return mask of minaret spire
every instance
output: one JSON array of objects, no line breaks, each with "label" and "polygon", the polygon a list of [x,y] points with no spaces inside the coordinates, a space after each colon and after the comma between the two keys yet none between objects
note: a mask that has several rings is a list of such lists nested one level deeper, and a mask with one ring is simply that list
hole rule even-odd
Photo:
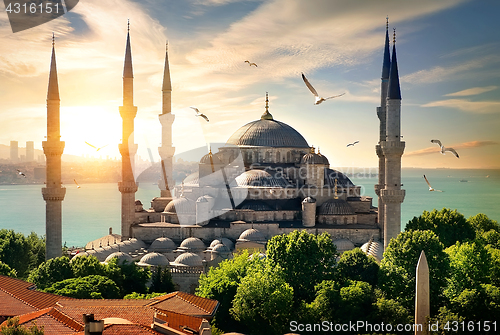
[{"label": "minaret spire", "polygon": [[386,34],[384,52],[383,64],[382,73],[382,80],[387,79],[389,79],[390,67],[391,62],[390,59],[390,48],[389,41],[388,22],[388,18],[387,16],[386,30]]},{"label": "minaret spire", "polygon": [[171,93],[172,89],[170,75],[169,65],[168,54],[168,42],[167,40],[166,47],[166,54],[165,59],[164,74],[163,79],[162,92],[166,91],[170,91]]},{"label": "minaret spire", "polygon": [[401,100],[401,96],[399,78],[397,61],[396,52],[396,33],[394,27],[393,40],[392,60],[391,64],[389,82],[388,99],[394,99]]},{"label": "minaret spire", "polygon": [[62,202],[64,198],[66,190],[62,185],[61,178],[61,157],[64,149],[65,143],[60,140],[60,103],[58,85],[55,50],[55,37],[53,33],[52,40],[52,51],[47,98],[47,141],[43,141],[42,145],[46,159],[46,187],[42,188],[42,193],[43,197],[46,202],[46,260],[62,256]]}]

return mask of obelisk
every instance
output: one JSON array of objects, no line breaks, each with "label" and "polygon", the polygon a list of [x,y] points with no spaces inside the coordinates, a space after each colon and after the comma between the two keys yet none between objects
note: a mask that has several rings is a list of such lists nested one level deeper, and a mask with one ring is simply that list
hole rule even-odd
[{"label": "obelisk", "polygon": [[430,312],[430,302],[429,279],[429,269],[424,250],[422,251],[416,268],[416,282],[415,305],[415,335],[419,334],[427,334],[430,332],[428,331]]}]

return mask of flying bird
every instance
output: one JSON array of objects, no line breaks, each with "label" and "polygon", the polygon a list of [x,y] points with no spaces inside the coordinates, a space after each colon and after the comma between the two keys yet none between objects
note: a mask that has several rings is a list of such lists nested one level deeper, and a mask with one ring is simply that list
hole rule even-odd
[{"label": "flying bird", "polygon": [[109,145],[107,145],[100,147],[99,148],[85,141],[85,143],[98,151],[102,149],[107,146]]},{"label": "flying bird", "polygon": [[457,152],[452,148],[447,148],[443,146],[440,140],[433,140],[435,139],[431,140],[432,143],[436,143],[441,149],[441,153],[444,155],[446,151],[452,152],[458,159],[459,157],[459,156]]},{"label": "flying bird", "polygon": [[314,88],[310,83],[303,73],[302,74],[302,78],[306,85],[314,96],[315,96],[315,105],[318,105],[324,101],[328,99],[339,97],[345,94],[346,93],[343,93],[338,95],[332,96],[325,98],[319,96],[317,92]]},{"label": "flying bird", "polygon": [[208,122],[209,122],[209,120],[207,116],[199,111],[198,108],[197,108],[193,106],[189,107],[196,111],[196,116],[202,117],[204,119]]},{"label": "flying bird", "polygon": [[81,188],[79,184],[77,183],[76,179],[74,179],[74,183],[75,183],[78,189]]},{"label": "flying bird", "polygon": [[355,141],[355,142],[347,144],[347,146],[345,147],[353,146],[358,143],[359,143],[359,141]]},{"label": "flying bird", "polygon": [[249,66],[253,66],[252,65],[256,67],[258,67],[256,63],[251,62],[247,60],[245,62],[249,64]]},{"label": "flying bird", "polygon": [[445,192],[443,191],[434,189],[429,182],[425,175],[423,175],[424,178],[429,187],[429,191],[430,191]]},{"label": "flying bird", "polygon": [[17,171],[19,175],[24,176],[22,177],[26,178],[26,176],[23,172],[18,169],[15,170]]}]

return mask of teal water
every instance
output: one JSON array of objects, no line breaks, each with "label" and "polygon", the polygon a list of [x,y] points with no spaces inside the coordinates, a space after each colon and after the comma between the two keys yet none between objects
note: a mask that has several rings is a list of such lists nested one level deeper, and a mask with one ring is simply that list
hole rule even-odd
[{"label": "teal water", "polygon": [[[462,170],[440,169],[403,169],[402,176],[403,187],[406,191],[405,201],[402,205],[402,227],[415,216],[421,215],[424,210],[440,209],[444,207],[456,209],[467,217],[483,212],[492,219],[500,221],[500,170]],[[121,197],[116,184],[82,184],[80,190],[73,186],[67,186],[67,191],[63,205],[63,241],[68,246],[82,246],[91,241],[107,234],[110,226],[116,234],[120,232],[120,219]],[[45,203],[41,194],[41,185],[0,185],[0,228],[13,229],[24,234],[28,234],[33,231],[40,235],[45,235]],[[141,200],[145,208],[149,208],[151,199],[159,195],[159,188],[151,183],[142,183],[135,197]],[[377,207],[377,200],[373,185],[377,183],[377,177],[365,178],[354,176],[350,178],[355,184],[363,187],[364,195],[373,197],[373,205]],[[422,174],[425,174],[434,188],[445,192],[429,192]]]}]

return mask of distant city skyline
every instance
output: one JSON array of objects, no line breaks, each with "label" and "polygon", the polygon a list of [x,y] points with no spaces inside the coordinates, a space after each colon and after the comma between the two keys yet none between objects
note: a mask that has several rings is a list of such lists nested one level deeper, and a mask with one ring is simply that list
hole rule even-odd
[{"label": "distant city skyline", "polygon": [[[403,167],[448,168],[500,168],[500,70],[500,43],[497,36],[500,4],[493,1],[428,1],[412,2],[374,1],[284,0],[260,1],[256,0],[118,1],[86,0],[62,17],[40,26],[13,35],[5,12],[0,13],[0,40],[5,47],[0,53],[2,103],[0,130],[0,144],[34,142],[34,148],[39,150],[46,134],[46,99],[52,35],[54,30],[61,103],[61,140],[66,142],[64,153],[78,156],[96,154],[86,141],[104,149],[98,155],[119,157],[118,144],[121,139],[121,120],[118,110],[122,97],[122,77],[127,25],[129,18],[134,72],[134,103],[138,108],[135,126],[135,141],[139,146],[138,155],[149,158],[148,147],[157,162],[160,139],[161,88],[166,40],[168,44],[172,87],[172,111],[176,116],[173,139],[177,154],[202,146],[209,142],[224,142],[242,125],[259,118],[265,107],[265,92],[269,92],[270,111],[276,119],[292,126],[304,136],[309,145],[318,146],[333,166],[377,166],[378,119],[375,108],[380,105],[380,81],[386,18],[388,14],[390,34],[395,27],[402,96],[402,132],[406,147],[402,160]],[[301,79],[302,71],[322,95],[347,94],[315,106],[313,97]],[[442,155],[430,139],[438,139],[460,152],[459,160],[449,153]],[[210,122],[197,118],[190,106],[195,106],[210,118]],[[258,67],[248,65],[245,60],[256,63]],[[359,140],[355,146],[345,146]]]}]

